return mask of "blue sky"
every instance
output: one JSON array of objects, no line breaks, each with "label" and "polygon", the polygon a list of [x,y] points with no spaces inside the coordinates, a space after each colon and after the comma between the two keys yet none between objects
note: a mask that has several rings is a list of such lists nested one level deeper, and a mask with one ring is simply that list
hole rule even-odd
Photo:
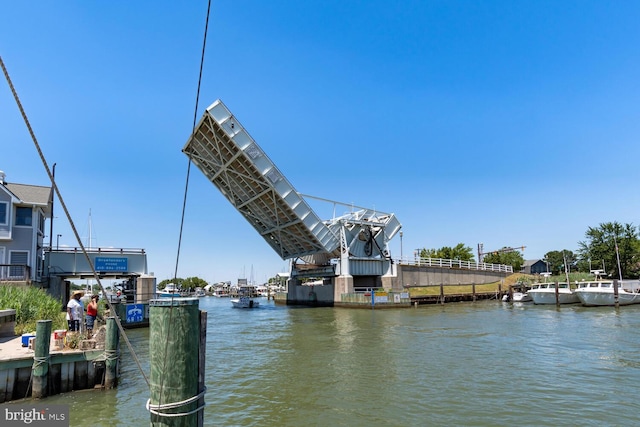
[{"label": "blue sky", "polygon": [[[398,236],[391,242],[392,256],[411,255],[416,248],[438,248],[462,243],[475,249],[482,241],[486,250],[525,245],[525,259],[541,258],[548,250],[576,250],[588,227],[611,221],[638,224],[638,200],[640,113],[640,3],[632,1],[307,1],[219,1],[213,1],[197,117],[217,98],[223,101],[300,193],[395,213],[403,226],[403,247]],[[207,2],[124,2],[5,2],[0,9],[0,52],[49,164],[56,163],[56,180],[84,243],[88,243],[90,210],[93,245],[146,249],[150,269],[161,281],[174,275],[188,159],[181,151],[192,127]],[[197,168],[192,167],[178,271],[179,277],[198,276],[210,282],[247,277],[260,282],[287,269],[287,262],[280,259]],[[48,178],[5,81],[0,84],[0,166],[10,182],[48,186]],[[58,204],[53,235],[61,234],[60,245],[78,245]]]}]

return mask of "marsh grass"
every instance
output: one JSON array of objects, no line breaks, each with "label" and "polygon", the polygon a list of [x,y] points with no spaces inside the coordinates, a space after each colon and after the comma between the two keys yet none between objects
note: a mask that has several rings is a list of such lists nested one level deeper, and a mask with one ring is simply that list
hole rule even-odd
[{"label": "marsh grass", "polygon": [[4,285],[0,287],[0,309],[16,309],[16,321],[15,334],[19,335],[36,331],[36,324],[38,320],[52,320],[52,330],[63,329],[67,329],[65,314],[62,310],[60,302],[49,295],[42,289],[31,286],[14,286]]}]

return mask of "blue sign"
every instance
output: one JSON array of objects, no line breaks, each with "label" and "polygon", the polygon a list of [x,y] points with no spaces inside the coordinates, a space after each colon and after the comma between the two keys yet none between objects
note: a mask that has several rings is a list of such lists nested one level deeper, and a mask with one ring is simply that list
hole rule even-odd
[{"label": "blue sign", "polygon": [[126,306],[126,322],[128,323],[143,322],[144,304],[131,304]]},{"label": "blue sign", "polygon": [[95,257],[95,270],[102,272],[128,272],[128,258],[99,257]]}]

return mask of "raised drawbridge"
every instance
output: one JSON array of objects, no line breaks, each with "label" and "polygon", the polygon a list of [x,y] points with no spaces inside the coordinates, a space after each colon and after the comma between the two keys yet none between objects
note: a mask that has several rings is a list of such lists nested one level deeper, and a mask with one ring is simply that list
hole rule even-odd
[{"label": "raised drawbridge", "polygon": [[347,214],[327,220],[322,220],[279,170],[225,105],[218,100],[209,106],[182,150],[278,254],[284,260],[291,260],[291,278],[301,284],[304,278],[323,279],[323,284],[336,286],[335,294],[353,292],[359,288],[383,287],[382,277],[394,275],[388,243],[402,226],[394,215],[364,208],[354,208]]}]

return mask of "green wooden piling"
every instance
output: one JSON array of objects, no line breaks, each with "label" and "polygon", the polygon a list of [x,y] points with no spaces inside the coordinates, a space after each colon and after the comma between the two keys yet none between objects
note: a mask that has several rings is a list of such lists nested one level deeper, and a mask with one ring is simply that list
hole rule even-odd
[{"label": "green wooden piling", "polygon": [[[197,298],[165,298],[150,301],[150,392],[151,426],[164,427],[197,427],[198,419],[197,415],[199,388],[199,377],[200,315]],[[175,416],[163,416],[159,414],[179,414],[189,415]],[[189,403],[178,405],[170,405],[189,400]]]},{"label": "green wooden piling", "polygon": [[114,317],[107,317],[106,322],[105,349],[105,367],[104,388],[107,389],[115,388],[117,385],[117,370],[119,354],[118,355],[119,339],[119,331]]},{"label": "green wooden piling", "polygon": [[[207,311],[200,311],[200,323],[199,346],[199,359],[198,382],[198,389],[200,392],[204,392],[206,388],[205,384],[206,364],[206,345],[207,323]],[[204,411],[202,410],[197,412],[197,426],[204,426]],[[201,407],[205,405],[204,395],[202,395],[198,401],[198,407]]]},{"label": "green wooden piling", "polygon": [[34,349],[34,362],[32,370],[32,398],[42,398],[47,396],[48,392],[48,387],[49,357],[52,320],[39,320],[36,325],[36,335]]}]

